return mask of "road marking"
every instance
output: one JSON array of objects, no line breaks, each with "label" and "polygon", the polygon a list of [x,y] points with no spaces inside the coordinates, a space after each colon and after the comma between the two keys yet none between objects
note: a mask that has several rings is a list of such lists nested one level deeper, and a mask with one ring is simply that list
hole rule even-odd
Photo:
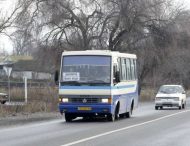
[{"label": "road marking", "polygon": [[186,110],[184,111],[183,111],[176,113],[165,116],[152,120],[137,124],[126,127],[119,129],[107,132],[100,134],[90,137],[86,138],[76,141],[62,145],[60,146],[69,146],[74,145],[87,141],[98,138],[104,136],[112,134],[118,132],[130,129],[136,127],[137,127],[151,123],[164,119],[172,117],[183,113],[190,112],[190,110]]}]

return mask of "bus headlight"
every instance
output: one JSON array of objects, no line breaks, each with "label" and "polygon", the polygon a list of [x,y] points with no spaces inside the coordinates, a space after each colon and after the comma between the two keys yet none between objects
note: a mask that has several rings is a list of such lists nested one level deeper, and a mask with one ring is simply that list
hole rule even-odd
[{"label": "bus headlight", "polygon": [[103,103],[108,103],[109,102],[108,98],[106,98],[104,99],[103,97],[102,102]]},{"label": "bus headlight", "polygon": [[62,98],[62,102],[66,103],[70,100],[68,98]]}]

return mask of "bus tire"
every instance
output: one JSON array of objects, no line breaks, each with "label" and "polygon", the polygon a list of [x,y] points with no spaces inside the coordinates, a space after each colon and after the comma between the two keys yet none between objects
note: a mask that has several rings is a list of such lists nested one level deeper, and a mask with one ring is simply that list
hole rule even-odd
[{"label": "bus tire", "polygon": [[126,113],[126,118],[131,118],[133,111],[134,101],[133,101],[130,108],[130,111]]},{"label": "bus tire", "polygon": [[126,118],[131,118],[131,112],[127,112],[126,114]]},{"label": "bus tire", "polygon": [[119,118],[119,112],[120,104],[118,102],[115,110],[115,120],[118,120]]},{"label": "bus tire", "polygon": [[125,118],[126,116],[126,114],[120,114],[119,117],[121,118]]},{"label": "bus tire", "polygon": [[66,122],[70,122],[75,118],[73,116],[68,113],[65,113],[65,120]]},{"label": "bus tire", "polygon": [[115,114],[109,114],[107,117],[108,121],[114,122],[115,120]]},{"label": "bus tire", "polygon": [[113,122],[119,118],[119,106],[120,106],[118,102],[117,105],[115,109],[114,114],[110,114],[107,116],[108,120],[108,121],[112,121]]}]

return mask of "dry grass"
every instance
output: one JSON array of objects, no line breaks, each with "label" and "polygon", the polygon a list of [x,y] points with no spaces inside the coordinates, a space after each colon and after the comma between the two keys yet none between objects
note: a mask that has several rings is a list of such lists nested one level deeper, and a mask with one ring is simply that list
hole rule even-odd
[{"label": "dry grass", "polygon": [[[18,113],[26,113],[45,112],[50,112],[57,111],[58,107],[58,96],[57,94],[58,92],[56,88],[45,87],[43,88],[29,88],[28,91],[28,103],[25,105],[13,105],[15,106],[0,105],[0,116],[14,115]],[[11,101],[14,102],[19,102],[23,101],[24,103],[24,89],[20,88],[14,88],[12,89],[11,90]]]},{"label": "dry grass", "polygon": [[143,89],[141,90],[140,101],[151,101],[155,99],[155,96],[157,91],[155,89],[149,88],[147,89]]},{"label": "dry grass", "polygon": [[11,56],[11,60],[13,61],[24,60],[32,60],[34,58],[31,56]]}]

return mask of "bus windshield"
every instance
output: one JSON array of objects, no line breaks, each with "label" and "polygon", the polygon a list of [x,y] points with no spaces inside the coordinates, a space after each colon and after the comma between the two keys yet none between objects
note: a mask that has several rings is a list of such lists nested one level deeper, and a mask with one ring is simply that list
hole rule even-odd
[{"label": "bus windshield", "polygon": [[109,56],[92,56],[94,55],[88,56],[84,56],[80,55],[82,56],[64,56],[63,59],[61,81],[61,85],[109,85],[111,82],[111,57]]}]

